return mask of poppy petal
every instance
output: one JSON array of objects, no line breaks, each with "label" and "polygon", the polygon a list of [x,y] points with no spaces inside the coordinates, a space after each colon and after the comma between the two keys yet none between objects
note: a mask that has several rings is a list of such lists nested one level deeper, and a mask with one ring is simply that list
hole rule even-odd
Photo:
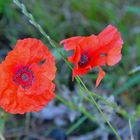
[{"label": "poppy petal", "polygon": [[[22,55],[28,52],[23,53],[25,50],[26,52],[28,48],[29,50],[29,55],[28,53],[29,59],[28,63],[34,63],[34,62],[38,63],[43,59],[45,59],[48,52],[48,48],[39,40],[34,38],[25,38],[27,39],[20,40],[19,39],[16,45],[16,46],[18,49],[22,49],[21,52],[22,50]],[[16,53],[18,52],[13,51]],[[25,48],[26,45],[26,50]],[[18,47],[19,46],[21,47]]]},{"label": "poppy petal", "polygon": [[99,44],[98,46],[99,41],[98,37],[94,35],[91,35],[87,37],[84,37],[80,40],[79,45],[82,53],[83,52],[87,52],[91,54],[92,53],[99,48]]},{"label": "poppy petal", "polygon": [[[38,82],[34,82],[32,86],[28,89],[28,93],[26,94],[37,94],[35,95],[40,94],[44,93],[43,92],[43,91],[48,90],[53,91],[54,89],[54,85],[51,80],[48,79],[48,74],[46,74],[46,69],[44,69],[36,64],[32,64],[30,68],[32,70],[34,74],[35,80]],[[44,64],[44,67],[46,67],[48,66]]]},{"label": "poppy petal", "polygon": [[91,71],[91,66],[89,66],[91,65],[87,66],[83,68],[74,68],[73,71],[73,77],[74,77],[78,75],[82,75],[86,74],[90,69]]},{"label": "poppy petal", "polygon": [[110,25],[106,27],[98,36],[100,40],[100,46],[101,46],[99,50],[98,48],[98,53],[100,52],[101,54],[105,54],[106,56],[106,64],[109,64],[107,65],[112,66],[119,62],[121,58],[121,52],[123,41],[120,34],[117,29],[117,28],[111,25]]},{"label": "poppy petal", "polygon": [[114,47],[114,48],[110,50],[107,56],[107,64],[110,66],[112,66],[116,64],[121,60],[121,55],[122,57],[121,52],[122,46],[117,46],[119,47]]},{"label": "poppy petal", "polygon": [[99,68],[99,72],[98,76],[96,80],[96,87],[98,87],[102,79],[104,78],[105,74],[105,73],[101,67],[97,67]]},{"label": "poppy petal", "polygon": [[114,35],[117,31],[118,32],[116,27],[115,27],[110,24],[110,25],[107,26],[98,36],[98,37],[100,41],[100,46],[108,44],[114,37]]},{"label": "poppy petal", "polygon": [[60,44],[64,44],[64,49],[67,51],[71,50],[76,49],[77,45],[82,38],[81,36],[75,36],[77,37],[72,37],[68,39],[65,39],[60,42]]},{"label": "poppy petal", "polygon": [[[47,51],[48,52],[46,56],[45,61],[43,64],[40,64],[40,70],[41,68],[44,72],[44,75],[50,80],[54,80],[55,76],[54,72],[55,73],[56,73],[55,60],[54,56],[49,52]],[[46,69],[47,67],[47,71]]]},{"label": "poppy petal", "polygon": [[75,51],[73,56],[71,56],[71,62],[72,62],[77,66],[75,67],[79,67],[77,65],[78,61],[79,63],[81,51],[79,46],[78,45]]}]

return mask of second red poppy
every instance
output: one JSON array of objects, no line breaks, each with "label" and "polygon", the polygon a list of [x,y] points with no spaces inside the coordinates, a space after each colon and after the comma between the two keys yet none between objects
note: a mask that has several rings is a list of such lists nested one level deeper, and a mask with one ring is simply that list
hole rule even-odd
[{"label": "second red poppy", "polygon": [[96,87],[98,86],[105,75],[105,73],[102,68],[101,66],[106,66],[104,65],[112,66],[118,63],[121,59],[121,53],[123,42],[120,32],[117,29],[117,28],[111,25],[108,25],[99,35],[81,36],[72,37],[61,41],[60,43],[65,45],[64,46],[65,50],[68,51],[74,50],[74,54],[73,55],[68,57],[68,60],[73,63],[74,63],[75,66],[73,70],[73,78],[78,75],[83,75],[87,73],[90,70],[95,67],[98,67],[99,69],[99,73],[98,77],[96,81]]}]

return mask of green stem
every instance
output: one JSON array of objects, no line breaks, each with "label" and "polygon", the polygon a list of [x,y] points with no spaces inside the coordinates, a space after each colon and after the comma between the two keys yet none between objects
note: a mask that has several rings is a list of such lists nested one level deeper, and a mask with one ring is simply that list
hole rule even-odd
[{"label": "green stem", "polygon": [[82,116],[80,119],[67,130],[66,134],[69,135],[75,130],[78,128],[76,127],[79,127],[87,118],[87,116]]},{"label": "green stem", "polygon": [[[98,98],[105,102],[104,103],[105,103],[113,108],[116,110],[116,112],[117,112],[127,119],[129,118],[129,114],[122,107],[119,106],[117,106],[117,104],[114,104],[114,103],[110,103],[100,96]],[[92,100],[89,98],[87,96],[83,95],[83,92],[79,92],[81,97],[82,96],[86,100],[90,102],[92,102]],[[82,88],[80,85],[79,88],[81,89],[82,88],[82,90],[81,91],[85,91],[85,89]],[[90,92],[90,94],[93,94],[93,92],[87,91]],[[102,99],[101,98],[102,98]]]},{"label": "green stem", "polygon": [[91,98],[94,104],[102,116],[104,120],[105,120],[112,130],[116,136],[118,140],[122,140],[121,139],[119,135],[116,130],[115,130],[111,124],[108,120],[104,113],[102,111],[94,98],[91,94],[91,92],[89,92],[89,91],[83,82],[79,77],[76,77],[76,79],[80,81],[83,86],[84,87]]},{"label": "green stem", "polygon": [[97,119],[92,116],[94,115],[92,115],[86,111],[87,110],[83,108],[85,107],[78,107],[74,105],[73,104],[73,103],[66,101],[60,96],[58,95],[56,95],[56,98],[66,105],[70,108],[76,110],[78,110],[90,119],[93,123],[97,122]]},{"label": "green stem", "polygon": [[116,136],[118,140],[121,140],[121,138],[117,132],[108,120],[107,118],[102,111],[93,97],[91,96],[94,103],[98,110],[102,116],[104,120],[105,120],[112,130]]},{"label": "green stem", "polygon": [[57,94],[56,93],[56,98],[66,105],[70,108],[75,110],[76,109],[78,108],[76,107],[72,104],[72,103],[65,100],[60,96]]}]

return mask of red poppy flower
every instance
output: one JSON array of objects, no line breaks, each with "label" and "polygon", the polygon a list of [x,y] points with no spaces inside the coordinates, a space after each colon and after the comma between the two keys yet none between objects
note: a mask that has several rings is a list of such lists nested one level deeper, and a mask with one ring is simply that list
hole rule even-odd
[{"label": "red poppy flower", "polygon": [[73,77],[78,76],[76,75],[81,75],[85,74],[90,70],[95,67],[98,67],[99,69],[99,73],[98,77],[96,81],[96,87],[98,86],[100,82],[103,78],[105,76],[105,72],[103,70],[101,66],[103,66],[107,65],[112,66],[119,62],[121,58],[121,52],[123,41],[120,34],[115,26],[109,25],[98,35],[94,35],[82,37],[83,36],[72,37],[61,41],[60,44],[64,44],[64,47],[66,51],[69,51],[74,50],[74,52],[73,56],[69,56],[68,59],[70,62],[74,63],[75,66],[73,70]]},{"label": "red poppy flower", "polygon": [[55,60],[53,56],[46,46],[39,40],[31,38],[30,38],[22,40],[18,40],[18,41],[13,51],[10,52],[4,61],[0,65],[0,80],[1,78],[0,87],[0,106],[5,110],[10,113],[15,114],[17,113],[22,114],[27,112],[38,111],[40,110],[52,100],[55,96],[54,91],[55,85],[52,81],[55,77],[56,69],[55,64]]}]

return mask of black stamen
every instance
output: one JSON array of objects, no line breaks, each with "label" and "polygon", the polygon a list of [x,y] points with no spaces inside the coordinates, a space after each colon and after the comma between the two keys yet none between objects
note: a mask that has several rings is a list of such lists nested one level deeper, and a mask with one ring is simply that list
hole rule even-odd
[{"label": "black stamen", "polygon": [[21,79],[24,81],[27,81],[29,77],[28,76],[26,73],[24,73],[21,75]]},{"label": "black stamen", "polygon": [[78,63],[79,67],[83,67],[88,63],[89,59],[87,55],[83,54],[82,54],[80,58],[80,61]]}]

